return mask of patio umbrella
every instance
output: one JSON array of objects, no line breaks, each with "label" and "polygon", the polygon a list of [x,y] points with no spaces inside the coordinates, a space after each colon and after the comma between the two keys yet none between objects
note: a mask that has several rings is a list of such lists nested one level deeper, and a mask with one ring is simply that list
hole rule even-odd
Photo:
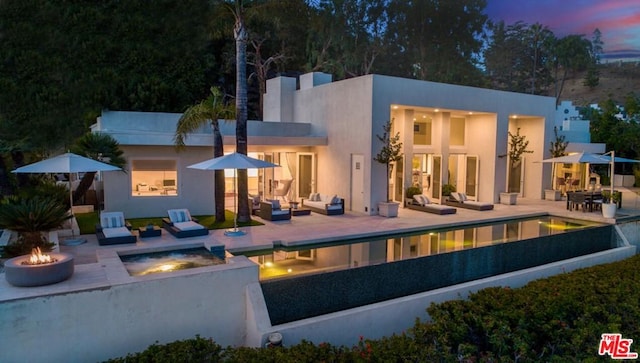
[{"label": "patio umbrella", "polygon": [[615,157],[615,151],[611,151],[605,154],[595,154],[583,152],[569,155],[542,160],[541,163],[578,163],[601,164],[610,164],[611,188],[611,195],[613,195],[614,187],[613,188],[614,174],[614,166],[615,162],[632,163],[640,163],[640,161],[626,158]]},{"label": "patio umbrella", "polygon": [[[110,171],[121,170],[121,168],[72,153],[67,153],[20,167],[12,171],[12,173],[70,173],[89,172]],[[71,185],[71,181],[69,181],[70,203],[72,217],[73,215],[73,191]]]},{"label": "patio umbrella", "polygon": [[[233,153],[211,159],[188,166],[187,168],[203,170],[215,170],[234,169],[234,195],[235,193],[235,187],[236,171],[239,169],[251,169],[275,167],[279,167],[279,165],[268,162],[258,159],[252,158],[240,153],[235,152]],[[234,221],[234,228],[225,231],[225,235],[240,235],[245,234],[237,228],[237,206],[234,199],[234,208],[235,212]]]}]

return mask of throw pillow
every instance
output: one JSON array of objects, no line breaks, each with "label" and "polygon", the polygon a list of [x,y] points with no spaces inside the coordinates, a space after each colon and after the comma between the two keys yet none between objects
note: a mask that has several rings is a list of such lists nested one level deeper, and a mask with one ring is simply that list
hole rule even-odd
[{"label": "throw pillow", "polygon": [[316,193],[310,193],[308,199],[309,201],[313,201]]},{"label": "throw pillow", "polygon": [[453,199],[454,200],[458,202],[462,202],[462,200],[460,196],[457,192],[452,192],[450,195]]},{"label": "throw pillow", "polygon": [[278,200],[273,200],[271,201],[272,207],[273,208],[271,209],[276,210],[281,208],[280,201]]},{"label": "throw pillow", "polygon": [[425,205],[430,204],[430,200],[425,196],[424,195],[420,195],[421,199],[423,203],[423,205]]},{"label": "throw pillow", "polygon": [[423,205],[424,203],[421,197],[423,196],[419,195],[417,195],[417,194],[413,196],[414,201],[419,205]]},{"label": "throw pillow", "polygon": [[312,201],[320,201],[320,195],[319,193],[315,193],[314,192]]},{"label": "throw pillow", "polygon": [[467,201],[468,199],[465,193],[458,193],[460,197],[461,200],[463,201]]},{"label": "throw pillow", "polygon": [[331,204],[340,204],[340,198],[336,195],[334,195],[331,199],[330,205]]}]

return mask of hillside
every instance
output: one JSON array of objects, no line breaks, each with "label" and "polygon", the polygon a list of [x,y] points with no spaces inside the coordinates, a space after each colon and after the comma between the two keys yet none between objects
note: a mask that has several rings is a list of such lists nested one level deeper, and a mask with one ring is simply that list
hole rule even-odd
[{"label": "hillside", "polygon": [[565,82],[564,89],[561,96],[561,100],[571,100],[576,106],[585,106],[594,103],[598,103],[605,100],[610,97],[619,104],[623,104],[626,96],[631,92],[635,92],[636,96],[640,96],[640,63],[632,62],[633,63],[613,64],[605,64],[600,66],[600,80],[599,85],[592,89],[583,85],[584,77],[584,73],[576,74],[574,78],[569,79]]}]

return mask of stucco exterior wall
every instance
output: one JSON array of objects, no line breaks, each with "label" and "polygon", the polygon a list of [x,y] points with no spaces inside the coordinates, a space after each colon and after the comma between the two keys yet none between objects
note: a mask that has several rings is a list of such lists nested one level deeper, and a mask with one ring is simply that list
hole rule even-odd
[{"label": "stucco exterior wall", "polygon": [[[318,157],[316,191],[327,194],[337,194],[345,199],[345,206],[349,206],[351,154],[364,154],[365,196],[369,195],[371,191],[384,185],[377,185],[377,181],[370,178],[373,162],[371,154],[373,134],[371,121],[372,117],[372,78],[365,76],[318,86],[308,89],[296,91],[294,101],[294,120],[307,120],[313,124],[318,133],[327,135],[328,143],[326,147],[315,147]],[[365,208],[371,213],[372,200],[365,198]],[[388,110],[383,117],[388,120]],[[367,181],[371,180],[371,186]]]},{"label": "stucco exterior wall", "polygon": [[[114,284],[110,279],[102,284],[94,284],[91,289],[5,301],[0,304],[0,335],[1,361],[5,363],[20,362],[99,362],[144,350],[157,341],[161,344],[194,338],[197,333],[203,337],[210,337],[223,346],[232,345],[243,345],[245,341],[246,312],[245,295],[246,287],[258,281],[258,267],[243,256],[232,258],[231,265],[210,266],[208,272],[190,272],[186,270],[175,272],[173,277],[164,276],[129,278],[131,282]],[[92,276],[95,281],[104,281],[104,267],[91,268],[86,265],[80,265],[85,269],[77,269],[72,279]]]},{"label": "stucco exterior wall", "polygon": [[215,213],[214,182],[214,172],[191,169],[186,167],[213,157],[213,147],[190,147],[178,153],[173,146],[120,146],[125,154],[127,162],[124,170],[131,170],[131,160],[142,159],[150,160],[157,159],[173,159],[177,161],[177,195],[159,196],[132,196],[131,172],[114,172],[104,173],[105,211],[123,211],[126,218],[136,218],[166,216],[168,209],[181,208],[188,208],[192,215],[210,215]]}]

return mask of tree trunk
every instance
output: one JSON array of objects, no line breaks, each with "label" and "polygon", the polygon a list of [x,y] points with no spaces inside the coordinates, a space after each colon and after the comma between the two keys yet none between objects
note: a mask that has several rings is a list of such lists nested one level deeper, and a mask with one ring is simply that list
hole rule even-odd
[{"label": "tree trunk", "polygon": [[13,194],[13,190],[12,189],[7,168],[4,157],[3,155],[0,155],[0,201],[6,196]]},{"label": "tree trunk", "polygon": [[[95,178],[96,172],[86,172],[80,182],[77,188],[73,194],[73,203],[75,204],[79,202],[84,196],[91,186]],[[71,189],[71,181],[69,186]]]},{"label": "tree trunk", "polygon": [[[14,167],[15,168],[21,167],[25,165],[24,160],[24,153],[20,150],[11,150],[11,155]],[[28,185],[29,177],[24,173],[16,173],[16,177],[18,181],[18,188],[24,187]]]},{"label": "tree trunk", "polygon": [[[241,9],[237,9],[235,30],[234,31],[236,46],[236,152],[247,155],[247,90],[246,67],[247,63],[246,58],[246,44],[248,36],[242,16]],[[246,169],[238,169],[237,172],[238,193],[237,197],[238,201],[238,209],[237,222],[246,222],[250,221],[250,216],[248,200],[248,182]]]},{"label": "tree trunk", "polygon": [[[215,187],[214,193],[215,201],[215,222],[225,222],[225,179],[224,170],[216,170],[214,175]],[[223,146],[223,139],[220,130],[218,120],[212,120],[213,131],[214,135],[214,157],[220,157],[224,155]]]}]

